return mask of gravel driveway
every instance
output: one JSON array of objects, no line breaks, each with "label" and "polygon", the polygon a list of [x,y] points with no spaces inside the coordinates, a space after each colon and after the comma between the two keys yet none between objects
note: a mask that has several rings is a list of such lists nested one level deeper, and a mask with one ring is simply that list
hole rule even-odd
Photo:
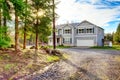
[{"label": "gravel driveway", "polygon": [[41,74],[38,74],[32,77],[31,80],[120,80],[120,51],[110,50],[102,50],[88,49],[70,48],[68,49],[63,49],[59,50],[62,51],[69,55],[69,59],[65,60],[62,60],[53,64],[50,68]]}]

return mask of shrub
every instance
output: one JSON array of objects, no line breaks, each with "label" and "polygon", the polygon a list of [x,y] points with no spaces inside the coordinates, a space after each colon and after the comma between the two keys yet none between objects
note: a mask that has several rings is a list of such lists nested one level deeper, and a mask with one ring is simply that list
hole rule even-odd
[{"label": "shrub", "polygon": [[6,28],[5,30],[5,27],[0,26],[0,48],[5,48],[10,47],[10,44],[11,40],[9,36],[7,36],[7,34],[5,32]]},{"label": "shrub", "polygon": [[5,40],[6,39],[0,39],[0,48],[5,48],[10,47],[10,42]]}]

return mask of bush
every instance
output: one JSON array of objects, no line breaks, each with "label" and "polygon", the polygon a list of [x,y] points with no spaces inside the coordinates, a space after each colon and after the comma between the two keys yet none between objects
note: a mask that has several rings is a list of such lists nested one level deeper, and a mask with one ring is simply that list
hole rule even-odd
[{"label": "bush", "polygon": [[0,26],[0,48],[5,48],[10,47],[10,44],[11,40],[9,36],[6,36],[8,35],[4,32],[7,30],[7,27]]},{"label": "bush", "polygon": [[10,41],[8,41],[4,39],[0,39],[0,48],[5,48],[10,47]]}]

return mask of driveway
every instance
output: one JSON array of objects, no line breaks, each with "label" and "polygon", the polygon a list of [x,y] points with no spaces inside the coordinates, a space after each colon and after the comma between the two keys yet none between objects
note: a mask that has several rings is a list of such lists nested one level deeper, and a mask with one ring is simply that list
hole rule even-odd
[{"label": "driveway", "polygon": [[62,60],[54,64],[47,70],[44,73],[36,75],[30,79],[35,80],[120,80],[120,51],[110,50],[103,50],[87,49],[74,48],[70,48],[68,49],[60,49],[60,51],[62,51],[69,55],[69,58],[66,60]]}]

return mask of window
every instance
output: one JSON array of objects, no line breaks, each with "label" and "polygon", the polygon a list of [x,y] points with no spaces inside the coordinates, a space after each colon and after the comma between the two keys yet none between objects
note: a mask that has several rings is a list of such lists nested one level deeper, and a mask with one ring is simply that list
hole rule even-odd
[{"label": "window", "polygon": [[63,43],[68,44],[72,43],[72,38],[63,38]]},{"label": "window", "polygon": [[58,34],[62,34],[62,30],[60,28],[58,31]]},{"label": "window", "polygon": [[81,33],[85,33],[85,29],[77,29],[77,34]]},{"label": "window", "polygon": [[94,28],[88,28],[87,30],[86,28],[86,33],[94,33]]},{"label": "window", "polygon": [[84,33],[94,33],[94,28],[88,28],[84,29],[77,29],[77,34]]},{"label": "window", "polygon": [[65,29],[64,32],[66,34],[71,34],[72,33],[71,29]]}]

